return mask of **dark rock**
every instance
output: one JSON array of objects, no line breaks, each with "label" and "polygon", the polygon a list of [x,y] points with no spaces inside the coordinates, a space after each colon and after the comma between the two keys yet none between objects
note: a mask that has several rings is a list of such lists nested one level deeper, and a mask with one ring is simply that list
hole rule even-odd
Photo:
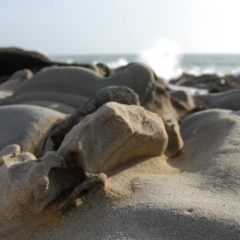
[{"label": "dark rock", "polygon": [[174,84],[180,86],[184,86],[197,88],[204,89],[208,89],[210,93],[226,91],[231,90],[237,87],[240,87],[240,82],[238,78],[233,76],[228,76],[220,77],[216,75],[206,74],[204,74],[200,76],[196,76],[184,73],[182,76],[177,79],[171,80],[170,81],[171,84]]},{"label": "dark rock", "polygon": [[101,73],[101,71],[98,67],[88,64],[69,64],[54,62],[50,60],[45,56],[42,54],[38,52],[32,51],[26,51],[22,49],[13,47],[9,47],[11,48],[0,48],[0,83],[6,81],[10,75],[14,73],[19,70],[25,69],[29,69],[33,71],[34,72],[36,72],[45,67],[54,66],[52,65],[63,66],[79,66],[88,68],[98,72]]},{"label": "dark rock", "polygon": [[102,63],[97,63],[96,65],[100,70],[102,72],[102,76],[105,76],[106,77],[110,75],[111,70],[110,69],[106,64]]}]

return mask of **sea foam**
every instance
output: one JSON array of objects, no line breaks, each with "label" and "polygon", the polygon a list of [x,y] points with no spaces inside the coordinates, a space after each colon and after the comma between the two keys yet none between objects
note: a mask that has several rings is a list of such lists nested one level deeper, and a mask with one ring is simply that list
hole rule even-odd
[{"label": "sea foam", "polygon": [[161,77],[165,80],[167,81],[170,79],[178,77],[183,73],[183,69],[180,67],[181,49],[176,42],[172,41],[172,40],[160,38],[152,43],[149,47],[139,52],[137,59],[140,62],[142,62],[148,65],[153,68],[157,75]]},{"label": "sea foam", "polygon": [[124,58],[118,58],[117,60],[113,61],[106,62],[99,60],[95,60],[91,63],[94,65],[95,65],[100,62],[102,62],[106,64],[109,68],[114,69],[119,67],[126,66],[129,62]]}]

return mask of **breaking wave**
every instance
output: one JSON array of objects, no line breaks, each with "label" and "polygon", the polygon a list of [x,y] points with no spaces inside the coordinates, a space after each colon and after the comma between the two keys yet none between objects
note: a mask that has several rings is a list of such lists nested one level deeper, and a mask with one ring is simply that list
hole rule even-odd
[{"label": "breaking wave", "polygon": [[151,44],[150,47],[143,50],[138,54],[137,60],[146,64],[153,68],[157,75],[161,77],[166,80],[180,76],[183,72],[183,70],[180,66],[180,61],[182,54],[181,48],[179,47],[177,43],[171,40],[161,38]]},{"label": "breaking wave", "polygon": [[154,42],[147,48],[139,52],[137,57],[137,61],[143,62],[153,68],[157,75],[161,77],[166,81],[180,77],[183,73],[190,74],[195,76],[199,76],[205,74],[215,74],[221,77],[225,75],[231,75],[240,76],[240,55],[208,54],[183,54],[181,49],[179,45],[174,41],[167,39],[160,38]]},{"label": "breaking wave", "polygon": [[124,58],[120,58],[115,61],[108,61],[110,62],[98,61],[94,60],[93,63],[94,64],[98,63],[99,62],[103,62],[110,68],[112,68],[112,69],[127,65],[129,62]]}]

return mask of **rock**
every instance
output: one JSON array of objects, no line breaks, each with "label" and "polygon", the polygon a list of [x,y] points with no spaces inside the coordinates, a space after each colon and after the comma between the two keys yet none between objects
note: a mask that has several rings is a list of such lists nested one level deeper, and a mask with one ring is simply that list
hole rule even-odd
[{"label": "rock", "polygon": [[80,166],[87,174],[100,173],[106,173],[120,165],[139,158],[154,156],[158,156],[164,153],[166,149],[168,141],[168,137],[163,124],[161,117],[153,113],[149,112],[138,106],[131,106],[120,104],[113,102],[109,102],[103,106],[94,113],[85,117],[78,125],[74,126],[70,132],[66,136],[57,152],[65,158],[70,166]]},{"label": "rock", "polygon": [[70,206],[75,203],[76,198],[80,197],[88,190],[97,184],[103,184],[106,180],[106,175],[103,173],[108,173],[119,166],[127,163],[134,164],[135,160],[142,159],[146,161],[146,157],[159,156],[163,155],[167,146],[168,138],[161,117],[154,113],[149,112],[138,106],[130,106],[113,102],[109,102],[101,107],[94,113],[87,116],[68,133],[61,146],[57,152],[47,152],[42,158],[36,159],[35,156],[27,152],[20,153],[20,147],[17,145],[9,145],[0,152],[0,238],[4,236],[5,239],[16,239],[20,233],[27,238],[31,236],[35,230],[49,221]]},{"label": "rock", "polygon": [[232,90],[220,93],[214,93],[203,95],[198,95],[194,96],[194,99],[197,105],[200,105],[206,108],[206,109],[213,108],[218,108],[222,109],[235,110],[235,111],[240,110],[240,89],[235,89],[233,90]]},{"label": "rock", "polygon": [[30,79],[33,75],[33,73],[28,69],[23,69],[25,70],[20,70],[16,72],[5,82],[1,84],[0,85],[0,90],[3,91],[11,92],[11,93],[17,89],[25,80]]},{"label": "rock", "polygon": [[162,117],[164,121],[166,121],[170,119],[174,119],[179,120],[181,117],[173,106],[171,99],[169,95],[165,89],[159,84],[156,82],[154,85],[153,89],[150,91],[144,103],[141,104],[144,108],[148,110],[156,113]]},{"label": "rock", "polygon": [[236,75],[226,75],[223,77],[224,81],[229,83],[235,88],[239,88],[240,86],[240,75],[238,74]]},{"label": "rock", "polygon": [[3,149],[0,153],[0,165],[6,163],[6,161],[10,158],[12,158],[19,155],[20,153],[20,149],[19,145],[13,144],[14,145],[9,145]]},{"label": "rock", "polygon": [[[83,183],[83,177],[72,170],[67,170],[65,159],[53,152],[48,152],[45,156],[40,159],[36,160],[35,156],[28,152],[24,153],[16,152],[13,146],[9,146],[0,152],[0,156],[8,152],[7,156],[4,160],[4,164],[0,165],[0,193],[0,222],[1,228],[0,235],[9,228],[12,230],[17,228],[20,225],[24,225],[27,221],[31,225],[28,221],[35,222],[34,217],[43,212],[50,203],[57,198],[60,193],[66,189],[72,188],[82,181]],[[3,226],[3,225],[5,225],[5,230]]]},{"label": "rock", "polygon": [[[172,105],[170,97],[151,68],[143,64],[134,63],[116,70],[107,77],[103,77],[96,73],[87,69],[76,67],[53,67],[45,69],[34,75],[34,76],[31,80],[24,83],[14,92],[13,96],[0,101],[0,105],[15,104],[35,101],[53,101],[69,105],[78,108],[82,106],[85,102],[80,100],[69,100],[73,98],[76,99],[81,98],[85,100],[85,101],[100,89],[109,86],[127,86],[137,93],[142,106],[146,109],[158,113],[164,120],[173,119],[179,119],[178,114]],[[67,94],[69,96],[62,97]]]},{"label": "rock", "polygon": [[29,106],[25,105],[12,105],[10,106],[4,106],[0,107],[0,151],[9,145],[14,144],[18,144],[23,151],[28,151],[32,153],[37,156],[40,156],[42,152],[45,139],[49,131],[52,126],[57,120],[65,118],[65,115],[55,111],[46,108]]},{"label": "rock", "polygon": [[0,79],[2,78],[2,82],[6,80],[7,79],[2,77],[4,76],[9,76],[16,72],[16,71],[25,69],[29,69],[35,73],[36,72],[45,67],[54,66],[54,65],[61,66],[79,66],[88,68],[98,72],[101,70],[97,67],[89,64],[67,64],[54,62],[50,60],[45,56],[41,53],[32,51],[28,51],[18,48],[10,47],[12,48],[0,48],[0,67],[1,65],[0,74]]},{"label": "rock", "polygon": [[180,122],[186,118],[187,116],[192,114],[196,112],[206,110],[206,107],[201,104],[200,101],[196,101],[194,98],[194,95],[186,91],[180,90],[175,90],[177,91],[172,91],[168,92],[171,98],[171,102],[179,117],[178,119],[179,121]]},{"label": "rock", "polygon": [[178,122],[175,120],[169,120],[165,122],[164,123],[167,133],[169,139],[167,149],[165,154],[169,157],[172,158],[180,154],[184,146],[184,143],[181,136],[180,132],[180,128]]},{"label": "rock", "polygon": [[190,93],[186,91],[180,90],[176,90],[178,91],[172,91],[168,92],[171,98],[171,100],[173,99],[180,102],[184,107],[187,110],[185,111],[190,111],[192,110],[196,107],[193,95]]},{"label": "rock", "polygon": [[[35,102],[37,106],[44,106],[44,101],[46,104],[45,103],[46,107],[49,103],[49,108],[52,109],[50,103],[54,102],[60,105],[64,105],[69,107],[70,108],[77,108],[82,105],[86,102],[88,98],[75,94],[71,94],[64,92],[44,91],[46,92],[40,91],[36,92],[27,92],[20,95],[15,96],[11,96],[0,101],[0,105],[21,104],[26,104],[30,102]],[[59,111],[62,111],[60,107]],[[63,113],[65,113],[64,110]]]},{"label": "rock", "polygon": [[0,72],[0,76],[7,75],[11,75],[17,71],[20,70],[26,69],[26,68],[31,70],[35,72],[44,67],[51,66],[53,63],[46,57],[42,54],[37,52],[27,51],[17,48],[0,48],[0,65],[2,66]]},{"label": "rock", "polygon": [[[39,240],[46,239],[60,240],[67,239],[90,239],[94,236],[99,239],[158,239],[162,240],[169,239],[179,240],[184,238],[188,240],[197,239],[239,239],[240,213],[239,209],[240,179],[239,143],[240,139],[240,121],[239,112],[215,109],[194,114],[185,119],[181,126],[181,131],[185,144],[182,154],[166,162],[180,172],[174,173],[155,171],[157,159],[148,160],[115,173],[108,178],[103,191],[92,191],[81,200],[78,207],[72,208],[58,219],[51,219],[39,228],[35,228],[34,236],[27,239]],[[133,190],[129,195],[122,195],[118,191],[121,186]],[[144,173],[138,173],[144,170],[139,166],[146,163]],[[25,228],[19,228],[20,233]],[[164,162],[162,158],[159,162]],[[113,185],[114,181],[118,183]]]},{"label": "rock", "polygon": [[109,76],[111,71],[107,65],[103,63],[97,63],[96,65],[100,70],[102,72],[101,75],[105,77],[108,77]]},{"label": "rock", "polygon": [[240,83],[236,78],[233,80],[234,77],[224,76],[225,77],[220,77],[216,75],[212,74],[205,74],[198,76],[196,76],[184,73],[180,78],[176,79],[170,81],[170,83],[181,86],[194,87],[194,88],[207,89],[212,93],[215,92],[219,92],[231,90],[237,87],[240,87]]},{"label": "rock", "polygon": [[19,79],[19,78],[23,80],[30,79],[33,75],[32,71],[28,69],[22,69],[24,70],[19,70],[17,71],[12,75],[11,76],[9,79],[9,80],[18,79]]},{"label": "rock", "polygon": [[101,89],[94,94],[83,106],[77,110],[70,116],[54,127],[54,130],[50,134],[49,138],[51,138],[53,145],[53,150],[58,150],[66,134],[71,130],[73,126],[77,124],[86,116],[93,113],[98,110],[101,106],[108,102],[112,101],[124,104],[131,105],[140,105],[138,95],[134,91],[127,87],[121,87],[112,86],[106,87]]},{"label": "rock", "polygon": [[18,96],[24,93],[47,92],[51,92],[66,93],[70,94],[79,95],[88,98],[92,96],[95,92],[104,87],[111,86],[125,86],[129,87],[135,91],[139,96],[141,103],[144,102],[145,99],[154,85],[154,74],[152,70],[145,65],[141,64],[132,64],[127,66],[121,71],[114,74],[109,77],[103,77],[96,73],[87,69],[78,67],[55,67],[47,68],[34,75],[31,81],[26,82],[19,88],[14,93],[14,97]]},{"label": "rock", "polygon": [[0,100],[4,100],[4,99],[9,97],[13,94],[11,92],[1,91],[0,89]]},{"label": "rock", "polygon": [[[24,101],[24,104],[29,105],[44,107],[50,109],[61,112],[61,113],[68,114],[72,114],[75,110],[76,112],[76,108],[71,106],[71,105],[66,104],[57,102],[57,101],[42,100],[38,100],[34,101],[28,100],[30,101]],[[82,100],[81,98],[80,102]]]}]

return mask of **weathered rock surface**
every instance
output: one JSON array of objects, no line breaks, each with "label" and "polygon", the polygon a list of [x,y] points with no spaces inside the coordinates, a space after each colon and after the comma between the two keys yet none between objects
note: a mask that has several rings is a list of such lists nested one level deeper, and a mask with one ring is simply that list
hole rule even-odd
[{"label": "weathered rock surface", "polygon": [[[181,132],[186,145],[180,156],[168,161],[168,164],[184,172],[180,174],[160,174],[155,171],[154,161],[147,159],[143,169],[138,164],[129,168],[116,173],[107,179],[104,191],[92,190],[78,206],[68,210],[61,218],[51,219],[36,229],[31,236],[28,231],[33,227],[19,228],[18,233],[7,239],[19,239],[19,236],[36,240],[47,239],[59,240],[66,239],[90,239],[94,236],[98,239],[185,239],[236,239],[240,238],[239,189],[240,184],[239,177],[240,165],[238,159],[239,153],[239,126],[240,122],[239,113],[223,110],[210,110],[195,114],[183,120]],[[132,191],[131,195],[123,198],[114,182],[118,182],[125,188],[130,187]],[[115,198],[110,197],[111,190],[116,193]],[[114,183],[115,189],[110,189]]]},{"label": "weathered rock surface", "polygon": [[46,108],[36,107],[25,105],[13,105],[9,106],[0,106],[0,150],[12,144],[17,144],[21,146],[22,151],[28,151],[32,153],[37,156],[40,156],[43,148],[44,142],[48,132],[56,121],[65,118],[65,115],[59,112],[51,110]]},{"label": "weathered rock surface", "polygon": [[[146,161],[146,158],[150,157],[163,155],[167,147],[168,139],[161,117],[154,113],[149,112],[138,106],[130,106],[113,102],[109,102],[92,114],[87,116],[68,133],[61,146],[57,152],[47,152],[43,157],[36,160],[35,156],[27,152],[20,153],[20,147],[17,145],[9,145],[0,151],[0,238],[9,239],[18,239],[20,232],[24,239],[31,238],[35,231],[53,218],[75,202],[75,200],[85,192],[97,184],[105,182],[107,177],[101,173],[109,173],[118,167],[136,160],[142,159]],[[32,114],[37,115],[40,109],[36,108],[20,106],[11,106],[14,113],[20,108],[28,113],[31,109]]]},{"label": "weathered rock surface", "polygon": [[[22,229],[25,232],[34,231],[34,227],[42,221],[40,213],[49,212],[44,209],[65,190],[70,189],[83,181],[83,177],[77,170],[67,169],[65,159],[53,152],[48,152],[43,158],[36,160],[35,156],[27,152],[20,153],[20,147],[17,145],[10,145],[0,152],[0,158],[4,160],[0,166],[0,232],[0,239],[10,239],[20,237],[16,231],[21,232],[21,227],[27,227],[27,229]],[[56,212],[59,209],[50,209],[50,213]],[[22,240],[26,238],[21,235]]]},{"label": "weathered rock surface", "polygon": [[[92,239],[206,239],[240,239],[240,207],[239,203],[240,175],[239,149],[240,135],[240,112],[219,109],[240,110],[239,90],[235,90],[198,96],[182,91],[167,91],[164,84],[149,67],[142,64],[134,64],[111,70],[104,65],[99,64],[102,74],[77,67],[53,67],[44,69],[25,82],[20,81],[10,82],[20,78],[24,79],[24,71],[14,74],[13,79],[0,86],[0,95],[6,91],[14,91],[13,96],[1,100],[0,105],[9,104],[0,108],[0,239],[8,240],[29,239],[33,240]],[[229,85],[237,83],[232,78],[217,79],[213,75],[191,80],[199,87],[205,87],[213,91],[225,91]],[[46,106],[46,108],[22,105],[8,105],[21,103]],[[69,116],[47,108],[73,114]],[[53,149],[52,138],[57,152],[47,151]],[[219,108],[212,110],[204,110],[210,108]],[[176,83],[181,85],[185,80]]]},{"label": "weathered rock surface", "polygon": [[48,140],[53,142],[53,150],[58,150],[66,134],[71,130],[73,126],[77,124],[86,116],[93,113],[98,110],[101,106],[108,102],[112,101],[128,105],[140,105],[138,95],[134,91],[127,87],[121,87],[112,86],[106,87],[101,89],[94,94],[82,107],[75,111],[72,115],[65,119],[61,122],[57,123],[50,135]]},{"label": "weathered rock surface", "polygon": [[176,156],[181,153],[182,150],[184,146],[184,143],[181,136],[180,132],[180,128],[178,122],[175,120],[167,120],[169,121],[165,121],[164,124],[168,137],[168,145],[166,151],[166,155],[171,158]]},{"label": "weathered rock surface", "polygon": [[65,158],[70,165],[80,165],[85,172],[89,174],[96,173],[105,173],[121,164],[134,159],[153,156],[158,156],[164,153],[166,149],[168,141],[168,137],[163,124],[161,117],[153,113],[146,111],[142,107],[122,105],[114,102],[111,102],[104,105],[97,111],[91,115],[87,116],[67,134],[62,144],[57,152]]},{"label": "weathered rock surface", "polygon": [[[73,208],[58,221],[52,221],[40,228],[31,239],[35,240],[50,239],[90,239],[94,236],[97,239],[158,239],[162,240],[169,239],[240,239],[239,185],[240,164],[239,160],[240,122],[239,112],[234,112],[223,110],[207,110],[193,115],[185,119],[181,125],[181,132],[185,143],[185,147],[181,155],[168,161],[168,164],[184,172],[173,175],[150,171],[149,165],[155,166],[153,161],[145,161],[149,164],[143,166],[148,169],[144,173],[137,175],[142,169],[138,165],[124,170],[107,179],[105,192],[95,191],[86,198],[79,207]],[[122,198],[118,194],[113,201],[106,192],[112,192],[110,187],[115,181],[124,188],[131,187],[132,195]],[[118,185],[114,184],[116,192]]]}]

